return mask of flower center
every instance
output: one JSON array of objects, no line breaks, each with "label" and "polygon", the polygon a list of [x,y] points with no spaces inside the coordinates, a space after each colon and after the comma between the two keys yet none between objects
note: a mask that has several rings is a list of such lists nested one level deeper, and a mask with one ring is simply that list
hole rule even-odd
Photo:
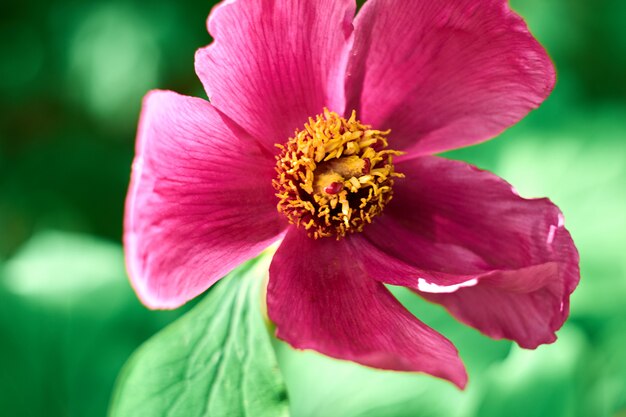
[{"label": "flower center", "polygon": [[310,238],[318,238],[334,236],[340,239],[348,233],[359,232],[378,215],[392,198],[394,178],[404,176],[394,171],[393,158],[402,152],[387,149],[387,137],[390,131],[379,131],[358,122],[355,110],[348,120],[325,108],[324,113],[312,118],[283,145],[275,145],[281,150],[277,157],[277,178],[272,182],[279,200],[277,208],[296,226],[305,228]]}]

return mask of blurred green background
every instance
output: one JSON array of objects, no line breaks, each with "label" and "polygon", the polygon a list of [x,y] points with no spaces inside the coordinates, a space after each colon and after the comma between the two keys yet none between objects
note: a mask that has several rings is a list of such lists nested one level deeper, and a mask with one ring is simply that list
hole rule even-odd
[{"label": "blurred green background", "polygon": [[[193,69],[193,51],[210,42],[204,23],[212,1],[125,1],[29,0],[4,4],[0,20],[0,312],[0,416],[105,416],[115,378],[128,356],[143,341],[186,311],[150,312],[139,304],[126,279],[120,242],[124,200],[133,153],[135,129],[141,98],[151,88],[166,88],[190,95],[204,95]],[[525,197],[550,196],[561,208],[581,254],[582,282],[572,301],[571,318],[560,333],[556,344],[525,352],[504,341],[495,342],[455,322],[441,310],[399,289],[398,296],[421,318],[454,341],[468,367],[471,382],[464,393],[435,378],[378,371],[324,358],[314,353],[295,352],[275,340],[278,358],[288,385],[293,415],[314,417],[505,416],[626,416],[626,24],[626,3],[622,0],[512,0],[513,7],[525,17],[532,31],[546,47],[557,65],[559,80],[554,93],[542,108],[492,142],[450,153],[450,157],[467,160],[507,178]]]}]

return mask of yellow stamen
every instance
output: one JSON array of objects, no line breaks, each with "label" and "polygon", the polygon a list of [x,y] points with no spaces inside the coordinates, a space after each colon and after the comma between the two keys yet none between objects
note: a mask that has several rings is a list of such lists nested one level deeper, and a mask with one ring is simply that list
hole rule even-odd
[{"label": "yellow stamen", "polygon": [[379,131],[358,122],[355,110],[348,120],[324,108],[323,114],[310,118],[302,130],[297,130],[285,145],[276,145],[280,150],[277,160],[277,177],[272,183],[277,192],[279,211],[285,214],[291,223],[305,228],[309,236],[315,239],[334,236],[339,240],[348,233],[359,232],[378,215],[392,198],[394,179],[404,175],[394,171],[393,158],[402,152],[387,149],[387,137],[391,131]]}]

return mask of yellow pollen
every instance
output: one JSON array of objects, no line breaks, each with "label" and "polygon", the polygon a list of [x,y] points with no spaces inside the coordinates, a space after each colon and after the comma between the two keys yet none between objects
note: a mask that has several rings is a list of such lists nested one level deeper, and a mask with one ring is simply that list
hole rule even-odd
[{"label": "yellow pollen", "polygon": [[381,132],[359,122],[354,110],[348,120],[324,108],[324,113],[312,118],[283,145],[276,145],[280,150],[276,166],[277,178],[272,182],[279,200],[277,207],[291,223],[306,230],[309,237],[314,239],[335,236],[338,240],[350,233],[359,232],[378,215],[392,198],[394,179],[404,175],[394,171],[393,157],[403,153],[387,149],[389,130]]}]

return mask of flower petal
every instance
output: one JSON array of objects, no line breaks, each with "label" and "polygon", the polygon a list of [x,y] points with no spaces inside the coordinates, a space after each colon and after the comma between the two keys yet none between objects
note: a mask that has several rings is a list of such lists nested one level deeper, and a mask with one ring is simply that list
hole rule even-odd
[{"label": "flower petal", "polygon": [[273,149],[274,144],[283,143],[312,116],[320,113],[325,106],[342,114],[344,106],[343,83],[349,47],[348,39],[352,31],[351,22],[355,12],[355,0],[235,0],[224,2],[213,10],[208,20],[208,29],[216,41],[196,53],[196,72],[203,83],[212,104]]},{"label": "flower petal", "polygon": [[225,118],[206,101],[163,91],[152,91],[144,100],[138,133],[136,154],[126,206],[124,235],[127,264],[133,286],[144,303],[151,308],[174,308],[201,293],[240,263],[255,256],[279,236],[284,226],[276,211],[276,202],[271,185],[273,160],[260,153],[257,144],[231,121]]},{"label": "flower petal", "polygon": [[544,49],[531,35],[522,19],[510,10],[506,0],[425,0],[417,2],[402,0],[368,0],[355,19],[355,41],[348,68],[347,91],[347,110],[356,109],[362,121],[380,129],[391,129],[390,142],[395,149],[411,151],[418,155],[430,154],[473,144],[489,139],[518,121],[543,101],[552,90],[555,80],[554,68]]},{"label": "flower petal", "polygon": [[527,200],[519,196],[508,183],[494,175],[464,163],[436,157],[421,157],[399,163],[396,168],[407,176],[396,183],[394,199],[381,218],[364,230],[370,246],[362,242],[359,250],[371,253],[364,264],[374,277],[388,283],[411,287],[428,299],[443,305],[460,320],[495,338],[514,339],[522,347],[531,348],[556,340],[554,332],[562,326],[569,313],[569,297],[579,281],[578,254],[569,234],[563,225],[563,217],[558,208],[546,199]]},{"label": "flower petal", "polygon": [[350,360],[369,366],[386,369],[425,372],[451,381],[462,388],[466,385],[467,378],[463,365],[452,343],[418,320],[403,307],[382,284],[370,278],[358,259],[364,255],[353,251],[347,239],[340,241],[332,239],[311,240],[301,230],[291,229],[274,257],[270,270],[270,279],[268,287],[268,313],[277,326],[277,336],[299,349],[312,349],[336,358]]}]

